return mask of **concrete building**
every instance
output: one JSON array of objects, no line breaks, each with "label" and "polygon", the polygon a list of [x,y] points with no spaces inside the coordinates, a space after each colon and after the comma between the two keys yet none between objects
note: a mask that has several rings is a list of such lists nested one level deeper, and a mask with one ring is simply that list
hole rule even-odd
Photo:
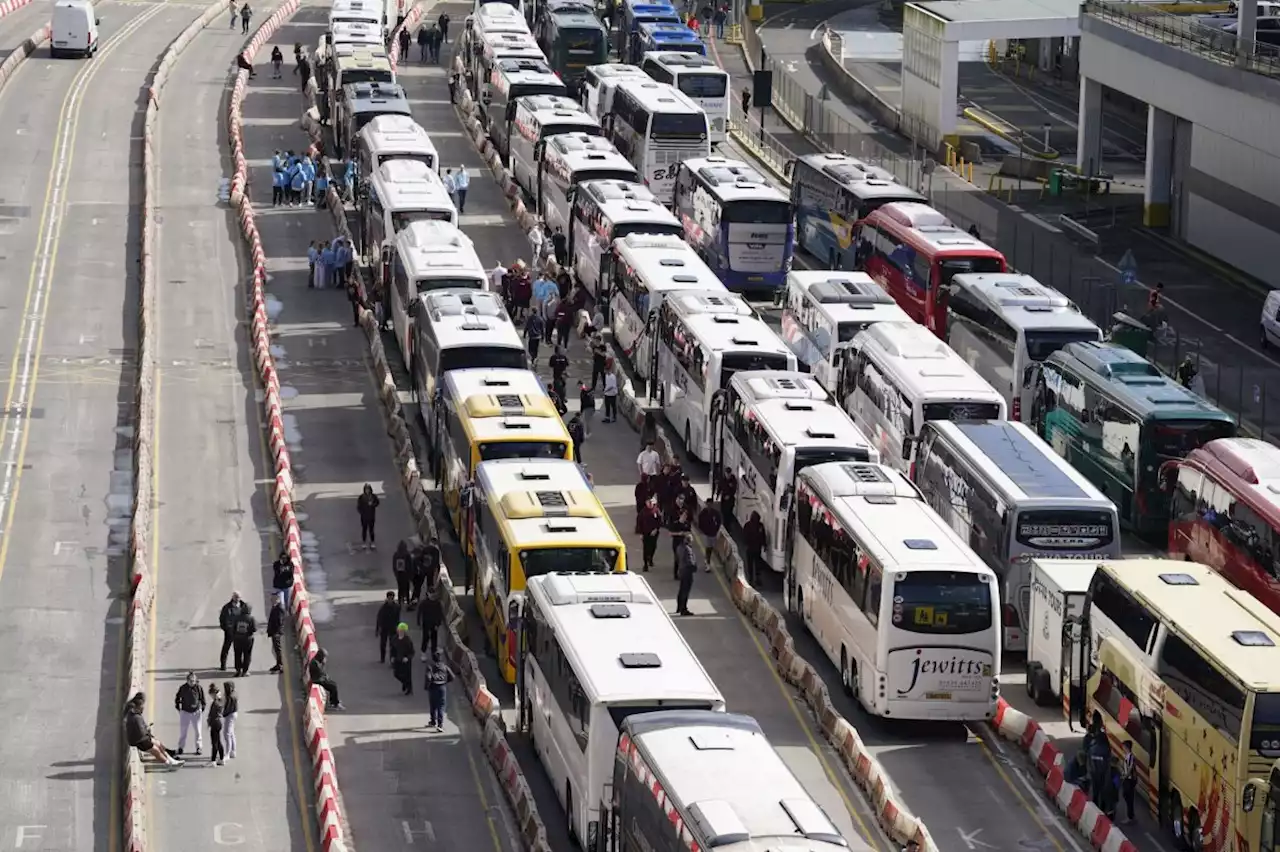
[{"label": "concrete building", "polygon": [[1187,19],[1159,13],[1134,13],[1134,6],[1101,0],[1086,0],[1081,10],[1079,138],[1079,167],[1088,173],[1100,162],[1103,85],[1149,104],[1144,221],[1152,227],[1169,227],[1170,234],[1274,286],[1280,286],[1280,157],[1280,51],[1269,45],[1252,43],[1257,0],[1245,0],[1239,21],[1240,39]]}]

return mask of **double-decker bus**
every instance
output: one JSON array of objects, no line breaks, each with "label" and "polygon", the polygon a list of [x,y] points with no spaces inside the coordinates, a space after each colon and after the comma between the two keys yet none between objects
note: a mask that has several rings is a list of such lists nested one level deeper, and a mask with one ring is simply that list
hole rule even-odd
[{"label": "double-decker bus", "polygon": [[585,71],[580,91],[580,100],[585,110],[603,123],[604,116],[611,112],[614,92],[618,83],[625,79],[648,80],[648,75],[637,66],[620,63],[603,63],[587,67]]},{"label": "double-decker bus", "polygon": [[596,16],[589,11],[582,11],[577,5],[566,8],[557,8],[550,11],[535,25],[534,31],[551,67],[567,84],[571,92],[576,93],[587,67],[607,62],[609,50],[609,34]]},{"label": "double-decker bus", "polygon": [[884,290],[867,273],[813,270],[792,270],[787,276],[781,327],[783,338],[795,353],[802,368],[812,373],[826,390],[833,393],[837,390],[842,360],[854,336],[876,322],[911,322],[910,318]]},{"label": "double-decker bus", "polygon": [[564,231],[569,238],[572,202],[582,183],[589,181],[609,181],[632,184],[639,178],[635,169],[616,149],[610,141],[602,137],[583,133],[571,133],[550,136],[544,142],[538,162],[536,180],[530,193],[536,202],[536,207],[548,228]]},{"label": "double-decker bus", "polygon": [[1094,483],[1117,506],[1122,524],[1137,534],[1159,540],[1166,536],[1169,520],[1169,494],[1160,489],[1160,468],[1165,462],[1177,460],[1213,439],[1235,437],[1236,425],[1232,417],[1164,375],[1156,367],[1119,343],[1069,343],[1039,363],[1030,423],[1057,453]]},{"label": "double-decker bus", "polygon": [[703,109],[674,87],[650,80],[622,79],[616,84],[611,111],[604,118],[606,134],[636,168],[645,184],[663,204],[671,204],[677,174],[681,161],[711,155],[708,118]]},{"label": "double-decker bus", "polygon": [[498,294],[480,291],[449,290],[420,293],[418,306],[410,311],[414,336],[410,358],[413,386],[433,451],[439,452],[440,447],[435,429],[434,400],[443,375],[454,369],[479,368],[528,369],[528,361],[523,339],[511,321]]},{"label": "double-decker bus", "polygon": [[651,192],[640,183],[612,180],[585,180],[578,185],[570,206],[570,222],[567,229],[568,251],[576,278],[594,296],[599,297],[602,266],[615,241],[631,234],[645,234],[683,236],[683,228],[671,212],[659,203]]},{"label": "double-decker bus", "polygon": [[692,710],[722,712],[726,702],[650,586],[639,573],[600,575],[545,573],[529,578],[524,605],[517,700],[519,729],[527,731],[568,819],[569,831],[583,850],[598,850],[607,789],[612,779],[620,728],[628,718],[658,711]]},{"label": "double-decker bus", "polygon": [[646,379],[653,377],[654,344],[658,311],[666,295],[678,291],[701,292],[728,294],[728,290],[681,237],[662,234],[634,233],[616,240],[601,267],[599,293],[608,293],[609,321],[617,345],[628,358],[637,374]]},{"label": "double-decker bus", "polygon": [[613,766],[612,795],[605,803],[603,841],[598,852],[628,852],[639,849],[655,852],[686,852],[715,849],[721,852],[750,852],[763,849],[814,852],[870,852],[871,847],[859,840],[851,845],[796,778],[753,718],[743,715],[691,710],[671,710],[630,716],[623,722]]},{"label": "double-decker bus", "polygon": [[1026,275],[1010,274],[963,274],[954,276],[947,302],[948,316],[945,338],[950,346],[984,378],[1005,396],[1012,420],[1029,419],[1036,372],[1034,366],[1067,343],[1103,340],[1102,330],[1080,311],[1066,296]]},{"label": "double-decker bus", "polygon": [[855,266],[855,229],[860,220],[884,204],[896,202],[927,202],[923,195],[897,182],[892,173],[866,162],[843,154],[819,153],[799,157],[790,164],[791,198],[796,214],[797,238],[800,248],[821,261],[830,269],[852,271]]},{"label": "double-decker bus", "polygon": [[1031,589],[1030,557],[1112,558],[1121,556],[1120,524],[1115,505],[1022,423],[1006,421],[957,422],[937,420],[923,424],[911,476],[924,498],[1001,580],[1003,648],[1015,652],[1027,651]]},{"label": "double-decker bus", "polygon": [[753,167],[744,162],[715,155],[705,158],[687,159],[679,165],[674,188],[673,209],[685,228],[686,237],[716,274],[731,289],[741,291],[776,290],[782,287],[790,270],[794,248],[794,219],[791,204],[787,196],[771,184]]},{"label": "double-decker bus", "polygon": [[858,267],[872,275],[914,319],[945,340],[946,333],[946,302],[952,278],[960,273],[1003,273],[1008,270],[1003,255],[955,225],[942,214],[923,203],[895,202],[881,206],[858,224]]},{"label": "double-decker bus", "polygon": [[393,245],[396,234],[413,222],[442,221],[457,226],[458,213],[446,187],[435,169],[418,160],[391,160],[380,165],[364,183],[359,203],[360,213],[360,248],[368,263],[373,264],[384,250]]},{"label": "double-decker bus", "polygon": [[[441,436],[441,450],[436,468],[445,506],[454,529],[461,539],[467,531],[460,498],[466,485],[472,481],[479,463],[501,459],[573,459],[573,445],[567,429],[537,376],[528,370],[481,368],[454,370],[445,374],[439,399],[434,408],[435,423],[431,431]],[[471,555],[470,542],[463,541],[464,554]]]},{"label": "double-decker bus", "polygon": [[844,356],[836,393],[838,400],[878,448],[885,463],[907,472],[914,457],[916,444],[923,425],[930,420],[1000,420],[1008,417],[1004,398],[951,349],[915,323],[880,322],[857,334]]},{"label": "double-decker bus", "polygon": [[1252,852],[1268,848],[1276,827],[1265,824],[1264,809],[1280,743],[1280,617],[1204,565],[1161,558],[1101,562],[1093,576],[1082,615],[1085,642],[1081,642],[1079,670],[1088,673],[1084,696],[1072,703],[1082,723],[1095,712],[1101,716],[1113,753],[1121,756],[1124,742],[1131,742],[1135,758],[1138,790],[1163,829],[1193,849],[1209,852]]},{"label": "double-decker bus", "polygon": [[389,308],[394,332],[406,367],[412,369],[415,334],[413,328],[414,318],[411,314],[418,304],[420,295],[427,292],[458,290],[484,290],[488,285],[487,273],[475,250],[472,241],[454,225],[439,221],[411,222],[397,234],[393,247],[385,248],[377,268],[384,292],[389,294]]},{"label": "double-decker bus", "polygon": [[[879,454],[867,438],[838,406],[824,396],[816,398],[810,385],[802,381],[803,374],[752,371],[734,374],[720,404],[723,415],[717,422],[715,467],[731,470],[740,482],[734,507],[736,519],[743,525],[758,511],[767,534],[764,556],[769,567],[782,574],[786,569],[785,532],[794,502],[796,475],[806,467],[838,461],[879,463]],[[768,397],[760,398],[757,384],[770,377],[790,378],[792,387],[771,386]]]},{"label": "double-decker bus", "polygon": [[882,465],[840,462],[809,467],[798,474],[793,528],[788,542],[789,602],[840,673],[842,685],[870,714],[908,720],[979,721],[993,717],[998,699],[1001,652],[997,577],[920,496],[918,490],[899,472]]},{"label": "double-decker bus", "polygon": [[670,293],[657,312],[656,378],[665,416],[677,433],[682,434],[688,452],[701,461],[710,461],[715,443],[713,412],[717,392],[726,388],[734,373],[745,370],[796,370],[795,356],[741,297],[733,293]]},{"label": "double-decker bus", "polygon": [[534,578],[559,571],[578,576],[626,572],[625,545],[578,463],[562,459],[506,459],[481,462],[475,470],[472,508],[468,514],[466,535],[473,557],[477,607],[504,681],[516,684],[521,650],[519,643],[527,587]]},{"label": "double-decker bus", "polygon": [[1172,490],[1167,551],[1171,558],[1186,558],[1211,567],[1233,584],[1255,596],[1273,610],[1280,613],[1280,448],[1261,440],[1249,438],[1216,439],[1190,452],[1184,459],[1166,463],[1160,480],[1166,491]]},{"label": "double-decker bus", "polygon": [[647,53],[659,51],[670,52],[681,52],[705,56],[708,50],[704,41],[684,23],[664,22],[641,23],[635,32],[631,33],[628,42],[628,60],[633,64],[639,65]]},{"label": "double-decker bus", "polygon": [[686,95],[703,109],[708,116],[711,144],[716,145],[726,140],[730,106],[730,75],[708,57],[700,54],[680,51],[659,50],[645,53],[640,66],[654,81],[671,85]]},{"label": "double-decker bus", "polygon": [[478,113],[504,163],[508,161],[509,153],[508,127],[514,123],[517,105],[521,99],[540,95],[567,97],[567,88],[546,62],[540,59],[504,59],[497,62],[489,78],[482,103],[484,108]]}]

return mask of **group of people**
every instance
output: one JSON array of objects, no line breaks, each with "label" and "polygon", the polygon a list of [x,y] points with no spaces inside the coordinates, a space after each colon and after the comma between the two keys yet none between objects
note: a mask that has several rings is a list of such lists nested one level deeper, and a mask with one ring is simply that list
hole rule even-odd
[{"label": "group of people", "polygon": [[1122,746],[1122,754],[1118,759],[1113,755],[1100,712],[1094,711],[1080,749],[1064,770],[1064,780],[1079,787],[1110,820],[1117,821],[1118,804],[1123,799],[1127,812],[1126,822],[1133,822],[1137,779],[1133,742],[1126,739]]},{"label": "group of people", "polygon": [[339,236],[329,240],[312,241],[308,248],[308,287],[316,290],[335,289],[344,289],[347,285],[348,280],[354,278],[354,248],[346,238]]},{"label": "group of people", "polygon": [[203,725],[207,724],[210,736],[211,751],[209,761],[215,765],[223,765],[225,761],[237,757],[236,721],[239,707],[234,682],[226,681],[221,690],[216,683],[210,685],[207,695],[196,674],[189,671],[175,694],[174,706],[179,715],[180,733],[175,755],[179,758],[184,755],[188,736],[194,734],[195,755],[201,755],[203,748]]},{"label": "group of people", "polygon": [[[429,62],[440,63],[442,56],[441,45],[448,42],[448,31],[450,20],[448,14],[441,14],[434,23],[425,23],[418,28],[416,39],[419,49],[420,62],[424,64]],[[400,27],[398,36],[401,56],[409,56],[410,34],[407,28]]]},{"label": "group of people", "polygon": [[323,159],[313,161],[308,154],[298,155],[293,151],[281,152],[278,148],[272,156],[272,207],[311,205],[322,208],[328,188],[328,173]]},{"label": "group of people", "polygon": [[440,573],[442,561],[438,540],[434,537],[426,544],[400,541],[392,557],[392,567],[397,589],[389,592],[375,617],[375,633],[378,639],[380,662],[385,664],[389,654],[391,668],[403,695],[412,695],[414,643],[408,623],[401,620],[405,611],[417,610],[416,623],[422,630],[420,657],[425,666],[424,685],[429,701],[429,727],[438,731],[443,729],[446,688],[454,675],[444,660],[439,645],[439,633],[444,624],[444,591],[441,586]]}]

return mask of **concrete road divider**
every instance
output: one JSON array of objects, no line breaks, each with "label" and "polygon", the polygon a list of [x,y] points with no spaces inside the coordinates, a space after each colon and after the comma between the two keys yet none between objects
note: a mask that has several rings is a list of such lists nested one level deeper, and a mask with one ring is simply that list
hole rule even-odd
[{"label": "concrete road divider", "polygon": [[[132,506],[130,561],[131,599],[126,638],[129,655],[128,697],[144,689],[149,645],[149,615],[153,600],[151,570],[156,555],[150,551],[154,491],[153,442],[156,427],[154,403],[156,329],[154,321],[155,291],[154,247],[156,182],[154,148],[160,100],[170,69],[198,32],[226,9],[222,0],[216,0],[165,49],[152,70],[145,115],[142,150],[144,188],[141,221],[138,373],[135,392],[136,420],[133,439],[134,487]],[[129,748],[123,766],[123,846],[126,852],[144,852],[148,847],[144,768],[138,751]],[[0,68],[0,85],[8,75]],[[15,54],[5,64],[21,59]],[[40,32],[47,38],[48,29]]]},{"label": "concrete road divider", "polygon": [[4,88],[19,66],[23,62],[50,38],[51,28],[47,25],[37,30],[30,36],[19,43],[0,65],[0,91]]},{"label": "concrete road divider", "polygon": [[[401,30],[406,30],[412,34],[415,28],[424,15],[425,11],[423,3],[415,3],[405,16],[405,20],[392,32],[390,40],[389,62],[393,71],[398,70],[398,64],[400,60],[399,34]],[[432,2],[431,6],[436,5]]]},{"label": "concrete road divider", "polygon": [[31,1],[29,0],[4,0],[4,2],[0,2],[0,18],[25,6]]},{"label": "concrete road divider", "polygon": [[1089,798],[1079,787],[1066,781],[1063,770],[1064,756],[1055,742],[1034,719],[1000,699],[991,727],[1004,739],[1014,743],[1029,756],[1044,780],[1044,792],[1079,833],[1101,852],[1137,852],[1137,848]]},{"label": "concrete road divider", "polygon": [[[294,505],[292,466],[286,436],[278,372],[271,351],[270,319],[266,307],[266,257],[250,194],[247,160],[243,141],[241,113],[249,72],[238,69],[230,98],[227,125],[232,161],[231,200],[248,250],[252,274],[247,298],[250,320],[250,344],[263,389],[263,427],[275,469],[273,503],[283,542],[294,572],[290,608],[304,679],[309,686],[305,718],[307,746],[312,759],[316,816],[323,852],[348,852],[352,849],[336,769],[325,726],[326,695],[322,689],[310,683],[309,664],[320,649],[305,582],[301,546],[301,533]],[[257,29],[242,55],[250,62],[287,19],[298,9],[299,0],[287,0]]]},{"label": "concrete road divider", "polygon": [[[731,536],[722,529],[713,544],[713,564],[725,577],[734,604],[765,637],[776,668],[783,678],[800,692],[819,722],[824,736],[837,752],[848,771],[872,805],[881,827],[895,843],[918,842],[922,852],[937,852],[938,847],[923,822],[910,813],[897,796],[883,767],[864,745],[855,728],[838,713],[831,701],[824,681],[814,668],[797,653],[784,616],[747,582],[744,563]],[[644,422],[646,410],[636,397],[632,383],[624,378],[619,389],[619,409],[622,416],[639,430]],[[678,459],[666,430],[659,424],[656,430],[656,448],[664,463]]]}]

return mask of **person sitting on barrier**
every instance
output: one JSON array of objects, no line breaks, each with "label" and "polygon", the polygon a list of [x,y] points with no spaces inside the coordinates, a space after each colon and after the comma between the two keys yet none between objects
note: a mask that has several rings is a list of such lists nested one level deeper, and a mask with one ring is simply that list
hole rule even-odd
[{"label": "person sitting on barrier", "polygon": [[143,715],[145,707],[145,693],[137,692],[126,706],[125,727],[126,739],[129,745],[144,754],[150,754],[159,762],[172,768],[176,769],[185,765],[184,761],[176,758],[170,750],[153,737],[150,726]]},{"label": "person sitting on barrier", "polygon": [[326,665],[327,651],[321,647],[309,663],[309,676],[311,684],[320,687],[326,692],[327,698],[326,710],[342,710],[346,708],[340,702],[338,686],[328,674]]},{"label": "person sitting on barrier", "polygon": [[243,51],[237,55],[236,61],[237,67],[248,72],[250,80],[255,77],[255,73],[253,65],[246,57]]}]

